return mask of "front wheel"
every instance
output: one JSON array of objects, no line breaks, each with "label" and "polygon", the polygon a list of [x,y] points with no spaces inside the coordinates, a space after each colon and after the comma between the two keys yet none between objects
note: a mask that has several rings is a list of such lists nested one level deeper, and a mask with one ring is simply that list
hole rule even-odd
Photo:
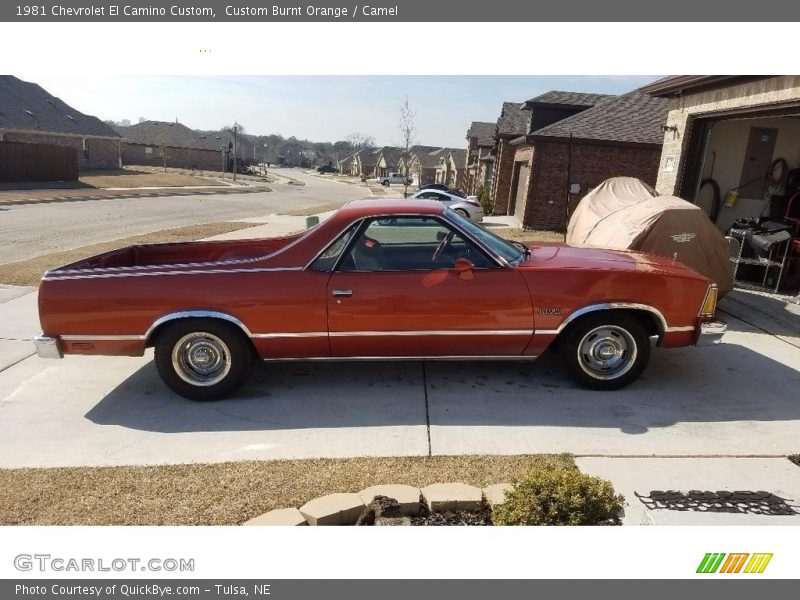
[{"label": "front wheel", "polygon": [[559,348],[568,373],[583,387],[599,390],[615,390],[626,386],[639,377],[646,367],[650,356],[650,340],[644,327],[635,316],[620,314],[596,314],[584,318],[571,325],[564,333],[564,339]]},{"label": "front wheel", "polygon": [[198,401],[208,401],[221,399],[231,394],[245,382],[252,368],[253,356],[250,343],[234,325],[211,319],[188,319],[176,322],[159,335],[155,347],[155,361],[159,374],[168,387],[185,398]]}]

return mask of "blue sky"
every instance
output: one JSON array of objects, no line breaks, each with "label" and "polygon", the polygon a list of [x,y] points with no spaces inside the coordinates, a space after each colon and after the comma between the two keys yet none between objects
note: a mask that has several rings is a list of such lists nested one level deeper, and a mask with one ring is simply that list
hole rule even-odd
[{"label": "blue sky", "polygon": [[439,146],[462,146],[470,121],[496,121],[503,101],[522,101],[552,89],[587,92],[620,94],[655,80],[658,76],[249,76],[107,76],[97,78],[69,75],[21,76],[23,80],[34,81],[80,111],[105,119],[138,121],[139,117],[156,120],[177,120],[193,128],[214,129],[236,121],[244,125],[249,133],[260,134],[276,133],[319,141],[336,141],[355,131],[372,135],[381,146],[399,143],[398,108],[401,99],[407,96],[416,114],[417,143]]}]

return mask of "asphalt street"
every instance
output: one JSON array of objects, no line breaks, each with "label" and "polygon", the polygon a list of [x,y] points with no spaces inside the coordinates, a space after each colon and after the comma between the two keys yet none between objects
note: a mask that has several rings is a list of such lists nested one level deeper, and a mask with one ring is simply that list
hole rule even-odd
[{"label": "asphalt street", "polygon": [[306,182],[301,186],[278,182],[269,184],[273,191],[237,194],[199,195],[54,202],[0,206],[0,265],[54,252],[169,228],[219,221],[227,221],[295,210],[367,197],[369,192],[358,187],[304,173],[297,169],[281,169],[279,173]]}]

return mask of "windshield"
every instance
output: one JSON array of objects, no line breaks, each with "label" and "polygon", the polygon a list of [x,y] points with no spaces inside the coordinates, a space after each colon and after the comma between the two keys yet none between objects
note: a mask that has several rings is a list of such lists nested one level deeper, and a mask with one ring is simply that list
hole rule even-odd
[{"label": "windshield", "polygon": [[515,265],[522,261],[530,251],[522,245],[519,247],[494,234],[457,213],[449,209],[446,209],[447,218],[458,224],[459,227],[478,241],[506,260],[509,264]]}]

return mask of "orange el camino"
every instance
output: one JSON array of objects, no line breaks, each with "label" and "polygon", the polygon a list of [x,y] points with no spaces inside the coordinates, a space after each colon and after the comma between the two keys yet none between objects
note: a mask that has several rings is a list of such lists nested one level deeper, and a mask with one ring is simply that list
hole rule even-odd
[{"label": "orange el camino", "polygon": [[599,390],[617,389],[635,380],[648,364],[652,337],[662,348],[719,342],[727,326],[715,318],[716,284],[673,259],[635,252],[506,241],[435,202],[415,200],[367,200],[348,203],[328,220],[300,234],[269,239],[135,245],[105,253],[45,273],[39,291],[39,313],[43,333],[34,340],[40,357],[59,358],[66,354],[141,356],[152,345],[158,370],[165,383],[178,394],[194,400],[215,400],[232,394],[247,378],[254,360],[479,359],[532,360],[552,346],[561,354],[566,368],[580,385]]}]

